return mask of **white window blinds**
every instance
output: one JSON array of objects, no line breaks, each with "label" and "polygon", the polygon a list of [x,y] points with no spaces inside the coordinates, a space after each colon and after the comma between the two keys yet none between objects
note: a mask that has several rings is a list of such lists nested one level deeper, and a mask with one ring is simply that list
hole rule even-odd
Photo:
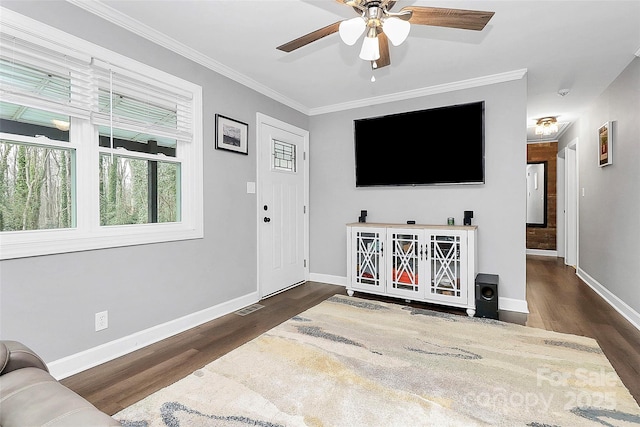
[{"label": "white window blinds", "polygon": [[9,34],[4,29],[0,35],[0,97],[7,102],[81,118],[89,118],[92,104],[92,86],[89,63],[90,58],[74,51],[61,49],[53,49],[43,45],[36,44],[17,36]]},{"label": "white window blinds", "polygon": [[93,100],[92,111],[92,120],[94,124],[173,139],[189,142],[193,139],[193,133],[192,94],[162,82],[155,81],[151,78],[107,63],[94,58],[92,62],[92,71],[96,89]]},{"label": "white window blinds", "polygon": [[0,34],[0,97],[3,101],[84,119],[91,118],[94,124],[188,142],[193,139],[192,93],[142,74],[124,69],[52,43],[48,44],[40,38],[36,43],[28,40],[28,36],[3,28]]}]

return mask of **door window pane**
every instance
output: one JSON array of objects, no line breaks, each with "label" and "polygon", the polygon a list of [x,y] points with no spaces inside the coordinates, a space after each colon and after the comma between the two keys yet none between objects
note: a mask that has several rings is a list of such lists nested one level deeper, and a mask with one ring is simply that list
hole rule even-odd
[{"label": "door window pane", "polygon": [[291,172],[296,172],[296,146],[292,144],[283,141],[273,140],[273,161],[274,169]]}]

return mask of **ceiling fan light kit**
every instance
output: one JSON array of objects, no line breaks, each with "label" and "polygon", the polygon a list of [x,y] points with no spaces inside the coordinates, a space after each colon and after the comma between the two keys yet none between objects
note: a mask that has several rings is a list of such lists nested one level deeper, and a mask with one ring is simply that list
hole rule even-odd
[{"label": "ceiling fan light kit", "polygon": [[394,46],[398,46],[404,42],[408,36],[410,31],[410,23],[401,19],[393,17],[389,17],[384,20],[383,25],[383,29],[388,38]]},{"label": "ceiling fan light kit", "polygon": [[350,46],[356,43],[356,42],[364,32],[366,28],[366,24],[365,20],[361,17],[358,17],[343,21],[339,24],[339,34],[341,38],[344,43]]},{"label": "ceiling fan light kit", "polygon": [[338,31],[344,43],[350,46],[355,44],[362,34],[366,31],[359,57],[364,60],[370,61],[373,69],[384,67],[390,64],[388,40],[393,46],[398,46],[404,42],[409,35],[411,24],[436,26],[481,31],[492,17],[494,12],[479,11],[458,9],[412,6],[405,7],[396,13],[389,10],[396,4],[396,0],[336,0],[354,9],[360,16],[331,24],[277,47],[281,51],[290,52]]},{"label": "ceiling fan light kit", "polygon": [[375,28],[370,28],[367,35],[364,39],[361,50],[359,56],[362,60],[374,61],[378,60],[380,57],[379,40],[378,42],[377,34]]}]

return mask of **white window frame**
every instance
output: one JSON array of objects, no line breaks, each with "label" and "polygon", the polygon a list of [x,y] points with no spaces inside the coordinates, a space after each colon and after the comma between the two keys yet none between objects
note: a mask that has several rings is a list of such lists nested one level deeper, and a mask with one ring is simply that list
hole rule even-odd
[{"label": "white window frame", "polygon": [[50,46],[53,39],[64,49],[71,47],[75,50],[96,57],[192,94],[192,140],[188,143],[178,141],[176,160],[181,162],[180,198],[181,208],[181,221],[171,223],[154,223],[117,226],[100,226],[99,205],[99,176],[98,171],[99,153],[105,149],[99,147],[96,127],[86,120],[72,119],[71,129],[73,133],[68,148],[75,149],[76,169],[76,195],[75,199],[76,217],[76,227],[67,229],[30,230],[11,232],[0,232],[0,259],[7,259],[99,249],[203,238],[203,137],[202,90],[200,86],[91,43],[4,8],[0,7],[0,24],[13,32],[24,32],[24,37],[35,43],[39,41]]}]

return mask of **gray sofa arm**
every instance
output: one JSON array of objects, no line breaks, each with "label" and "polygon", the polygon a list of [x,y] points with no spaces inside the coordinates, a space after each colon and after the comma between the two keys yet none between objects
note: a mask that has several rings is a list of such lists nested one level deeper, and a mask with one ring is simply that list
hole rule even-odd
[{"label": "gray sofa arm", "polygon": [[49,372],[45,362],[34,352],[20,342],[4,340],[0,342],[0,376],[18,369],[29,367],[34,367]]},{"label": "gray sofa arm", "polygon": [[121,427],[119,422],[99,410],[87,400],[61,384],[49,374],[46,364],[38,355],[21,343],[14,341],[0,341],[0,426],[5,427],[45,426],[50,427]]}]

